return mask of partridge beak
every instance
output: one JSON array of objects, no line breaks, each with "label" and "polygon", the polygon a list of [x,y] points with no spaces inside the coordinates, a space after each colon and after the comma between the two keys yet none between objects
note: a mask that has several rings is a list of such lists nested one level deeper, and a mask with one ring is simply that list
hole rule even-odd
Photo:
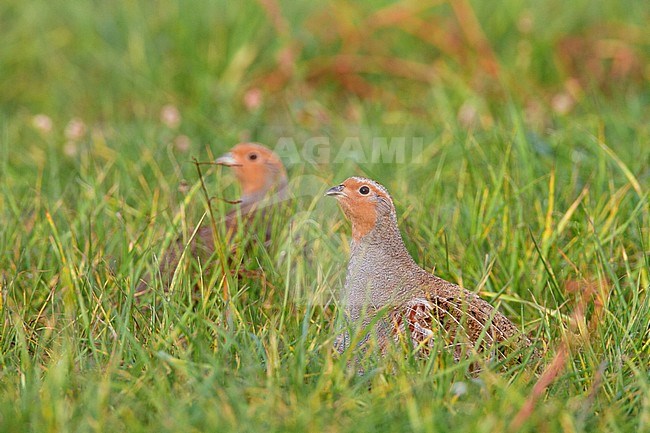
[{"label": "partridge beak", "polygon": [[228,152],[215,160],[215,164],[220,165],[229,166],[227,167],[237,166],[241,166],[241,164],[237,162],[232,153]]},{"label": "partridge beak", "polygon": [[337,185],[327,190],[325,193],[326,196],[335,196],[333,197],[341,196],[345,196],[345,195],[344,191],[343,193],[344,185]]}]

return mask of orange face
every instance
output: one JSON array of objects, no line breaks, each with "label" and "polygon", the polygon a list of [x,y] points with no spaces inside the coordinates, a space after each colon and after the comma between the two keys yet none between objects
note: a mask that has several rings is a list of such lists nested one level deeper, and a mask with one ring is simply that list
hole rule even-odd
[{"label": "orange face", "polygon": [[235,146],[226,154],[217,159],[214,163],[231,167],[234,173],[241,185],[243,196],[252,195],[269,189],[286,177],[286,173],[283,164],[276,154],[269,149],[261,145],[253,143],[240,143]]},{"label": "orange face", "polygon": [[369,179],[357,177],[352,177],[347,179],[339,185],[331,188],[326,192],[326,195],[335,197],[338,201],[345,215],[352,222],[352,231],[353,239],[358,241],[371,231],[375,226],[377,218],[380,214],[394,212],[394,206],[390,197],[386,189],[379,184]]}]

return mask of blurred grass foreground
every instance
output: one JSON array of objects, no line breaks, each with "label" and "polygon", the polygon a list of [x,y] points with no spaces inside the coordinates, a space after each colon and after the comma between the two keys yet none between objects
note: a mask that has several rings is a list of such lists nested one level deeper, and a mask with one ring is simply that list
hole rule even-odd
[{"label": "blurred grass foreground", "polygon": [[[556,431],[650,431],[650,211],[647,200],[650,181],[650,2],[633,0],[609,1],[346,1],[296,2],[273,0],[117,1],[3,0],[0,13],[0,431]],[[407,247],[420,265],[483,296],[534,338],[545,355],[539,366],[487,367],[477,378],[467,373],[472,360],[456,363],[444,353],[424,361],[410,354],[372,360],[374,367],[358,377],[333,350],[337,292],[344,280],[350,232],[335,204],[321,199],[324,189],[352,175],[365,175],[386,184],[395,199]],[[208,207],[193,160],[208,161],[244,139],[295,152],[282,155],[299,200],[281,242],[231,266],[264,276],[206,283],[189,262],[180,266],[174,291],[167,293],[158,285],[142,302],[133,300],[138,278],[152,270],[167,244],[196,225]],[[234,198],[238,192],[228,169],[205,170],[203,180],[215,197]],[[395,157],[370,158],[378,143],[395,143]],[[220,216],[230,208],[222,199],[212,205]],[[202,286],[198,300],[191,288]]]}]

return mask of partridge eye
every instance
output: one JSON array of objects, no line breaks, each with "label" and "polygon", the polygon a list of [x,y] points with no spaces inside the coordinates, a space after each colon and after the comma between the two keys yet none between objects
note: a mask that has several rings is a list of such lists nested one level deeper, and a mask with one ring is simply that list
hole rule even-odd
[{"label": "partridge eye", "polygon": [[362,186],[359,190],[359,192],[363,195],[367,195],[370,191],[369,187],[365,186]]},{"label": "partridge eye", "polygon": [[258,155],[256,153],[252,153],[250,154],[249,154],[248,158],[253,161],[257,159]]}]

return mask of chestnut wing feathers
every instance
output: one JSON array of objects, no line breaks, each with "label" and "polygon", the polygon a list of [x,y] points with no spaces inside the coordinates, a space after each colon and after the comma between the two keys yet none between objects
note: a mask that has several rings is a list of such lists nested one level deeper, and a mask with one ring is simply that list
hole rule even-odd
[{"label": "chestnut wing feathers", "polygon": [[398,341],[410,341],[414,350],[420,355],[428,356],[435,347],[443,348],[451,351],[456,361],[463,359],[474,351],[485,353],[491,350],[497,358],[504,359],[516,347],[527,347],[532,344],[527,337],[515,331],[509,321],[484,301],[472,297],[466,301],[455,298],[440,296],[428,293],[424,296],[412,299],[393,311],[390,316],[390,320],[393,325],[394,339]]}]

